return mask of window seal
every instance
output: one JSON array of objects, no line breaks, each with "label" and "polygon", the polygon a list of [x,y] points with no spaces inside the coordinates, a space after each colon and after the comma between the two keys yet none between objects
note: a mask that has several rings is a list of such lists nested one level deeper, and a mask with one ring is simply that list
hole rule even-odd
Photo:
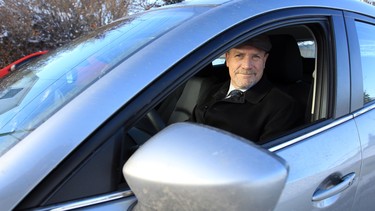
[{"label": "window seal", "polygon": [[128,190],[129,191],[121,191],[113,193],[105,194],[98,196],[91,197],[80,200],[63,203],[45,207],[36,209],[36,211],[45,211],[49,210],[56,211],[66,211],[84,208],[87,207],[112,202],[118,200],[123,200],[127,198],[129,198],[129,203],[132,203],[136,201],[136,200],[132,191]]}]

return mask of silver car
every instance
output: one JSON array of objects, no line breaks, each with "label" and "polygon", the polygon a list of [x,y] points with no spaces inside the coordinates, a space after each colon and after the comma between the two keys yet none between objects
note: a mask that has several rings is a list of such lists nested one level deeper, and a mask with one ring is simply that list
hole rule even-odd
[{"label": "silver car", "polygon": [[[190,1],[137,14],[114,22],[61,48],[42,56],[23,69],[18,70],[0,80],[0,210],[269,210],[374,210],[375,203],[375,7],[358,1],[310,0],[269,1],[241,0],[209,1]],[[266,64],[266,75],[282,90],[304,106],[303,124],[261,145],[219,129],[187,121],[202,93],[213,84],[229,79],[223,55],[228,49],[258,34],[268,34],[273,46]]]}]

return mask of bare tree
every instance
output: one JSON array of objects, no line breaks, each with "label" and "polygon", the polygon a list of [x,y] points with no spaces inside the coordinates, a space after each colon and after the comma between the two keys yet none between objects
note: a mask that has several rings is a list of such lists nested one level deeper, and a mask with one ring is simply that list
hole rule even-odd
[{"label": "bare tree", "polygon": [[4,0],[0,1],[0,68],[28,54],[41,50],[50,50],[62,45],[84,34],[108,23],[114,20],[128,15],[131,8],[137,8],[136,11],[146,10],[164,5],[171,4],[183,1],[184,0],[84,0]]},{"label": "bare tree", "polygon": [[133,7],[140,8],[138,9],[144,10],[148,10],[152,8],[160,7],[164,5],[168,5],[178,3],[184,1],[182,0],[137,0],[133,2]]},{"label": "bare tree", "polygon": [[360,0],[364,2],[375,6],[375,1],[373,0]]},{"label": "bare tree", "polygon": [[148,0],[138,0],[133,3],[133,8],[135,8],[137,10],[149,10],[149,9],[158,7],[162,6],[162,5],[161,1],[156,0],[152,1]]},{"label": "bare tree", "polygon": [[58,0],[3,0],[2,5],[0,2],[0,20],[2,20],[0,26],[0,68],[21,57],[39,50],[53,49],[66,43],[96,28],[106,24],[114,20],[127,15],[131,0],[100,0],[96,1],[88,0],[68,0],[64,1]]},{"label": "bare tree", "polygon": [[174,4],[184,1],[182,0],[163,0],[166,5]]},{"label": "bare tree", "polygon": [[24,43],[27,43],[27,39],[32,33],[32,32],[29,26],[32,24],[30,19],[25,16],[29,11],[26,4],[23,2],[10,2],[5,0],[0,7],[0,18],[1,22],[0,29],[0,45],[1,43],[0,52],[0,67],[4,66],[12,61],[12,59],[19,57],[19,55],[22,55]]}]

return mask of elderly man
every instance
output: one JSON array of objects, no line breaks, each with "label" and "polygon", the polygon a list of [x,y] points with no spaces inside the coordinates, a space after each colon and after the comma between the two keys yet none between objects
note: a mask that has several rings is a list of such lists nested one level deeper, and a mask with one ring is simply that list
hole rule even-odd
[{"label": "elderly man", "polygon": [[260,144],[290,129],[295,126],[298,119],[297,111],[298,111],[297,105],[292,98],[278,89],[263,75],[266,62],[271,48],[271,44],[267,36],[261,35],[249,40],[231,49],[225,54],[226,60],[226,64],[229,70],[230,80],[213,88],[204,100],[196,105],[191,120],[197,122],[217,127],[241,136]]}]

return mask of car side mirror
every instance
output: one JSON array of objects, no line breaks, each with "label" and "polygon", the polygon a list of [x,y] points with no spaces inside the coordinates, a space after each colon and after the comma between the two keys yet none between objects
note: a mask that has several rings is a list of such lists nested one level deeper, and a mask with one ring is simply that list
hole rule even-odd
[{"label": "car side mirror", "polygon": [[242,138],[214,128],[197,124],[184,122],[173,124],[154,136],[132,155],[124,166],[123,171],[125,179],[138,200],[133,210],[182,210],[187,209],[194,210],[273,210],[285,185],[288,174],[288,168],[285,162],[278,156]]}]

